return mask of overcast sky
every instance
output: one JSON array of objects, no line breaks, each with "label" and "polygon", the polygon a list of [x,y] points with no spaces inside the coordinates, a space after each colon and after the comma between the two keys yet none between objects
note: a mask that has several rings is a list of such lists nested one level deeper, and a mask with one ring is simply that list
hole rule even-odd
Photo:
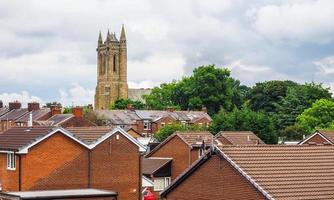
[{"label": "overcast sky", "polygon": [[97,0],[93,1],[77,0],[0,0],[0,98],[5,102],[18,99],[24,103],[31,100],[40,102],[59,101],[66,105],[78,105],[93,103],[96,81],[96,49],[98,33],[101,29],[104,38],[108,29],[119,36],[122,23],[125,27],[128,43],[128,80],[130,88],[152,87],[190,74],[195,66],[210,64],[231,69],[233,77],[240,79],[242,83],[251,86],[256,82],[277,79],[283,80],[288,79],[303,83],[313,81],[334,88],[334,0],[167,0]]}]

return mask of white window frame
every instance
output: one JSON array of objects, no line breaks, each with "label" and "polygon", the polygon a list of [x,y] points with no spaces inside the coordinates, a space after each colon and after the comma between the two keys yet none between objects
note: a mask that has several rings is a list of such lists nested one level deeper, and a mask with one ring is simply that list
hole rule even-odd
[{"label": "white window frame", "polygon": [[7,155],[7,169],[10,170],[15,170],[16,168],[16,157],[14,152],[8,152]]},{"label": "white window frame", "polygon": [[[161,191],[165,189],[171,182],[171,177],[156,177],[158,178],[154,178],[154,191]],[[156,181],[157,182],[159,181],[163,181],[163,188],[157,187]]]},{"label": "white window frame", "polygon": [[[144,120],[143,123],[143,129],[146,130],[151,130],[151,122],[147,120]],[[146,127],[145,128],[145,126],[146,126]]]}]

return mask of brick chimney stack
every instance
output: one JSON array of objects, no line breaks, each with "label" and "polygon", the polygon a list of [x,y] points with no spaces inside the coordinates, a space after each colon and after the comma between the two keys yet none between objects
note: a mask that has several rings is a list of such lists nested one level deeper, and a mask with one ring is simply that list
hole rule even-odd
[{"label": "brick chimney stack", "polygon": [[203,106],[202,109],[203,112],[207,113],[208,111],[207,107]]},{"label": "brick chimney stack", "polygon": [[174,112],[176,110],[172,107],[167,107],[166,110],[168,112]]},{"label": "brick chimney stack", "polygon": [[40,104],[37,102],[30,102],[32,103],[28,103],[28,110],[29,112],[35,110],[39,110],[40,108]]},{"label": "brick chimney stack", "polygon": [[73,107],[72,110],[73,115],[78,118],[82,118],[83,116],[83,107],[75,106],[77,107]]},{"label": "brick chimney stack", "polygon": [[60,106],[56,105],[51,105],[51,116],[53,116],[57,114],[61,114],[62,110]]},{"label": "brick chimney stack", "polygon": [[127,109],[131,111],[135,111],[135,107],[131,104],[128,104],[127,107]]},{"label": "brick chimney stack", "polygon": [[13,101],[15,102],[10,102],[9,105],[9,110],[18,109],[22,108],[21,107],[21,103],[17,101]]}]

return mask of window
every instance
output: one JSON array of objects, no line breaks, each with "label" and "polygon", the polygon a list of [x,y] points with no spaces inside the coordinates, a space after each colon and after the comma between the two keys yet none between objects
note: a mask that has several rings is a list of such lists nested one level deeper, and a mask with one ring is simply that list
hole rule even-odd
[{"label": "window", "polygon": [[148,121],[144,121],[143,127],[144,125],[144,130],[151,130],[151,123]]},{"label": "window", "polygon": [[113,58],[113,71],[116,72],[116,55],[114,55]]},{"label": "window", "polygon": [[161,125],[161,127],[164,127],[165,126],[165,122],[162,122]]},{"label": "window", "polygon": [[184,128],[186,125],[186,121],[181,121],[181,124]]},{"label": "window", "polygon": [[14,152],[9,152],[11,153],[7,153],[7,169],[14,170],[15,170],[16,166],[16,161]]},{"label": "window", "polygon": [[169,177],[163,177],[161,178],[155,178],[154,181],[154,191],[161,191],[169,185],[171,181],[171,178]]}]

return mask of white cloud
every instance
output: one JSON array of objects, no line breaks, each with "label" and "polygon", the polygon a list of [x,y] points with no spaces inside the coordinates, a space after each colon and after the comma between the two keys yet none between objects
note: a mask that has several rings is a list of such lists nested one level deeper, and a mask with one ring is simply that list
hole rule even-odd
[{"label": "white cloud", "polygon": [[73,83],[71,88],[67,90],[61,89],[59,91],[60,97],[59,102],[63,103],[62,104],[62,105],[71,106],[71,105],[76,106],[81,106],[94,103],[94,97],[95,91],[81,86],[77,83]]},{"label": "white cloud", "polygon": [[171,81],[171,76],[175,79],[179,79],[185,74],[184,70],[185,60],[181,55],[175,54],[166,55],[162,54],[155,54],[150,56],[143,60],[137,61],[128,61],[128,72],[129,80],[135,81],[137,82],[141,80],[148,80],[152,82],[162,82]]},{"label": "white cloud", "polygon": [[334,25],[333,21],[334,17],[334,2],[331,0],[306,0],[304,1],[288,1],[284,3],[276,5],[266,5],[259,8],[255,14],[255,26],[258,31],[266,37],[275,40],[287,40],[291,42],[299,41],[306,42],[326,43],[334,39]]},{"label": "white cloud", "polygon": [[322,75],[332,75],[333,77],[334,73],[334,56],[328,56],[330,57],[326,57],[314,62],[314,64],[318,67],[319,71]]},{"label": "white cloud", "polygon": [[22,107],[26,107],[28,102],[38,102],[42,104],[42,99],[36,96],[29,94],[30,93],[26,91],[22,91],[19,93],[4,93],[0,94],[0,100],[2,100],[4,104],[4,105],[8,105],[9,102],[19,101],[20,103],[21,101]]}]

